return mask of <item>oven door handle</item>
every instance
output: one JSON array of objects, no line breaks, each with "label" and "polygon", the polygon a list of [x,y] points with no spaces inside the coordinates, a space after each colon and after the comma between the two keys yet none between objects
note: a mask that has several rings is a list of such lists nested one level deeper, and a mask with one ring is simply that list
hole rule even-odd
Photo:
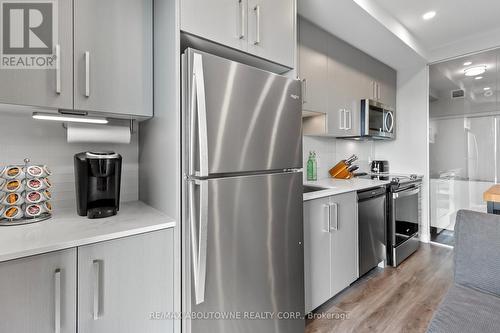
[{"label": "oven door handle", "polygon": [[399,192],[393,193],[392,195],[393,199],[396,199],[404,197],[412,196],[419,193],[421,189],[419,187],[416,188],[411,190],[406,190]]}]

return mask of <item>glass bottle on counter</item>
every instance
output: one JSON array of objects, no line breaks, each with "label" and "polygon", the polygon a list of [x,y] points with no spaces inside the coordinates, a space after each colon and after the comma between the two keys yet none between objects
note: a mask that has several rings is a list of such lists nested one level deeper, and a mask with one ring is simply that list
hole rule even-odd
[{"label": "glass bottle on counter", "polygon": [[307,163],[307,181],[316,181],[317,179],[317,167],[316,154],[313,150],[309,152],[309,157]]}]

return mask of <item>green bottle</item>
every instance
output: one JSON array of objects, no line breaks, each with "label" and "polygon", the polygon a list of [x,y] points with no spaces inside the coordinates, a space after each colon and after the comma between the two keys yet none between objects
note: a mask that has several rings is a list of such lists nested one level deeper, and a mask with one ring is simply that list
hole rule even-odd
[{"label": "green bottle", "polygon": [[312,153],[310,150],[307,164],[307,181],[312,181],[313,179],[313,163]]},{"label": "green bottle", "polygon": [[317,152],[313,151],[312,159],[313,163],[312,179],[313,181],[317,181],[317,166],[316,153]]}]

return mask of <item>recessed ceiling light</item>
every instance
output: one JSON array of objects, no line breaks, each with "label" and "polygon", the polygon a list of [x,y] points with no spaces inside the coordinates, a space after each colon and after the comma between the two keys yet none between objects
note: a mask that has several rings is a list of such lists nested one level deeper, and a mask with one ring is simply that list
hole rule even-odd
[{"label": "recessed ceiling light", "polygon": [[482,65],[484,66],[477,66],[466,69],[464,71],[465,76],[475,76],[483,74],[486,70],[486,66]]},{"label": "recessed ceiling light", "polygon": [[468,66],[472,65],[472,62],[468,61],[463,64],[464,66]]},{"label": "recessed ceiling light", "polygon": [[479,77],[475,77],[475,80],[480,80],[484,78],[481,76],[477,76]]},{"label": "recessed ceiling light", "polygon": [[487,87],[483,88],[485,91],[487,91],[491,89],[490,87]]},{"label": "recessed ceiling light", "polygon": [[436,16],[436,12],[434,11],[430,11],[426,13],[421,17],[425,20],[429,20],[435,17]]}]

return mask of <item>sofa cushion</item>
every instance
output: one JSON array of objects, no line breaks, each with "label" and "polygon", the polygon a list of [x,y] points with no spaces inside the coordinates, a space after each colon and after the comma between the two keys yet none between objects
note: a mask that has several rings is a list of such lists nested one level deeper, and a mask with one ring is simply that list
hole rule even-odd
[{"label": "sofa cushion", "polygon": [[491,294],[481,292],[481,291],[455,284],[450,288],[435,314],[428,328],[428,333],[469,333],[476,332],[487,333],[500,332],[500,298]]}]

